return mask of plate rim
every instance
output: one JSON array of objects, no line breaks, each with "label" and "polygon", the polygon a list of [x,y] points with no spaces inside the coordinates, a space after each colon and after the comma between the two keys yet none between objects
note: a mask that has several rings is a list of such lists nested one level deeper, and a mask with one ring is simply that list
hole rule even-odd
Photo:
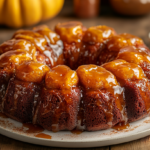
[{"label": "plate rim", "polygon": [[[20,131],[20,133],[10,128],[4,127],[0,125],[0,134],[20,141],[29,143],[39,145],[49,146],[60,147],[77,148],[95,147],[98,147],[112,145],[123,143],[135,140],[146,136],[150,134],[150,127],[147,129],[142,130],[144,131],[139,131],[132,134],[128,134],[121,137],[116,137],[112,138],[110,135],[110,137],[106,139],[100,138],[94,139],[86,139],[86,138],[81,140],[77,139],[74,140],[74,139],[67,141],[68,140],[52,139],[39,138],[32,136],[28,135],[22,132],[22,134]],[[66,133],[67,132],[69,133],[70,131],[62,131]],[[150,125],[150,122],[148,122],[148,125]],[[89,132],[87,131],[83,131],[87,133]],[[9,119],[14,121],[14,120],[9,118]],[[81,134],[77,135],[80,136],[80,135]],[[126,131],[129,132],[131,131]],[[15,122],[17,122],[16,120]],[[44,131],[46,131],[45,129]],[[37,134],[36,132],[35,134]],[[56,132],[55,134],[57,134]]]}]

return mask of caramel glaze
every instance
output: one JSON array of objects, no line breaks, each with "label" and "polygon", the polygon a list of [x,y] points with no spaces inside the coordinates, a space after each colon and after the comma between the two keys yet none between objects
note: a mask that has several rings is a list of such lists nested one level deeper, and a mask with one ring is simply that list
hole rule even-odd
[{"label": "caramel glaze", "polygon": [[[42,25],[44,26],[41,26],[33,28],[33,32],[34,31],[40,34],[44,37],[45,37],[45,38],[47,42],[47,47],[46,45],[44,52],[43,49],[41,53],[44,54],[46,63],[48,66],[53,67],[60,64],[64,64],[63,49],[63,43],[58,34],[52,31],[46,26]],[[51,63],[51,66],[48,64]]]},{"label": "caramel glaze", "polygon": [[111,128],[118,130],[118,131],[122,130],[127,129],[130,127],[129,123],[125,124],[123,123],[119,123],[117,124]]},{"label": "caramel glaze", "polygon": [[80,55],[78,61],[78,66],[85,64],[94,64],[99,65],[99,59],[101,51],[103,51],[104,50],[107,43],[109,39],[115,35],[117,33],[112,28],[105,26],[95,26],[97,27],[92,27],[88,28],[83,37],[83,43],[81,47],[81,50]]},{"label": "caramel glaze", "polygon": [[78,90],[77,88],[73,88],[69,90],[55,90],[43,89],[41,93],[42,93],[42,95],[40,101],[39,101],[40,103],[38,107],[39,107],[37,115],[37,123],[39,124],[48,130],[50,130],[54,132],[58,132],[60,130],[71,130],[75,128],[76,120],[77,107],[80,99],[74,94],[77,94]]},{"label": "caramel glaze", "polygon": [[20,30],[15,33],[13,37],[13,38],[18,39],[22,39],[30,42],[35,45],[36,51],[36,57],[37,61],[41,62],[48,65],[49,67],[53,67],[59,64],[63,64],[63,49],[63,44],[59,37],[56,33],[52,31],[46,26],[40,26],[38,27],[33,29],[33,31],[24,30]]},{"label": "caramel glaze", "polygon": [[107,62],[109,62],[113,60],[117,57],[118,53],[119,52],[121,48],[123,48],[127,46],[131,46],[140,47],[141,50],[142,48],[142,47],[146,49],[146,47],[143,42],[140,38],[127,33],[123,33],[123,34],[112,36],[114,37],[111,37],[106,45],[105,50],[103,50],[100,54],[99,61],[99,65],[101,65]]},{"label": "caramel glaze", "polygon": [[128,46],[126,47],[121,49],[118,54],[116,58],[117,59],[122,59],[128,62],[138,64],[136,65],[140,65],[144,72],[147,78],[150,80],[149,70],[150,72],[148,65],[149,67],[150,61],[150,54],[149,56],[150,51],[147,51],[147,49],[137,48],[133,46]]},{"label": "caramel glaze", "polygon": [[83,36],[86,30],[86,29],[82,24],[81,22],[73,21],[72,22],[62,23],[58,23],[55,28],[56,33],[58,33],[63,42],[64,46],[64,50],[63,51],[65,59],[65,61],[66,65],[72,68],[72,69],[76,69],[77,67],[78,60],[81,49]]},{"label": "caramel glaze", "polygon": [[78,77],[76,72],[72,70],[68,67],[64,65],[61,65],[57,66],[53,68],[46,74],[45,81],[46,87],[52,89],[70,89],[72,87],[76,87],[78,83]]},{"label": "caramel glaze", "polygon": [[[99,66],[93,65],[82,65],[84,66],[80,66],[77,70],[77,75],[78,73],[80,83],[83,88],[83,97],[81,101],[83,100],[83,102],[81,103],[86,103],[85,101],[84,94],[93,91],[99,91],[97,90],[103,91],[107,90],[106,91],[111,93],[114,98],[115,96],[115,104],[116,104],[118,109],[121,111],[122,115],[121,121],[127,123],[127,118],[125,108],[125,104],[123,98],[123,90],[119,85],[114,75],[110,73],[110,72]],[[113,124],[113,108],[112,106],[114,102],[110,99],[107,100],[107,105],[108,109],[106,112],[104,109],[104,111],[108,125],[111,127]],[[98,106],[102,108],[100,109],[103,109],[103,104],[100,100],[96,100],[98,101],[93,102],[93,104]],[[82,111],[82,110],[84,106],[81,106],[81,111],[79,114],[78,118],[82,119],[83,120],[85,118],[81,118],[88,114],[88,111],[85,115]],[[88,105],[92,105],[92,103],[91,104],[89,103]],[[84,104],[80,104],[82,105]],[[87,107],[89,106],[85,106]],[[82,120],[81,122],[83,122]]]},{"label": "caramel glaze", "polygon": [[12,39],[10,40],[9,40],[5,42],[0,45],[0,54],[2,54],[8,51],[16,50],[18,49],[25,50],[30,54],[32,55],[34,61],[36,61],[36,55],[35,57],[36,50],[35,48],[30,41],[27,41],[23,39]]},{"label": "caramel glaze", "polygon": [[16,78],[17,78],[23,81],[34,82],[38,83],[42,82],[43,78],[44,79],[46,72],[47,72],[51,69],[49,67],[41,63],[32,61],[26,61],[21,64],[17,66],[16,67]]},{"label": "caramel glaze", "polygon": [[146,89],[142,89],[142,82],[140,86],[140,82],[138,82],[138,81],[142,80],[146,83],[144,83],[148,89],[149,91],[150,87],[148,81],[148,79],[146,78],[144,73],[141,67],[134,63],[129,63],[124,60],[118,59],[113,61],[112,61],[108,63],[103,64],[102,66],[106,69],[113,73],[117,79],[117,80],[121,86],[122,87],[124,87],[126,83],[126,81],[137,81],[137,83],[138,86],[141,87],[140,91],[141,93],[142,99],[144,100],[145,104],[145,106],[148,113],[149,111],[150,106],[149,97],[150,99],[149,95],[146,95],[145,93]]},{"label": "caramel glaze", "polygon": [[[68,106],[76,99],[75,105],[78,107],[78,123],[82,126],[86,125],[85,122],[85,96],[91,93],[95,96],[96,102],[95,100],[94,105],[101,107],[102,103],[96,99],[103,92],[104,97],[111,96],[112,100],[108,99],[107,107],[109,111],[104,111],[109,127],[113,126],[112,124],[113,118],[112,107],[112,103],[115,102],[116,106],[122,113],[121,122],[127,122],[126,112],[123,94],[125,81],[137,81],[137,85],[140,87],[140,81],[144,81],[149,89],[149,84],[143,72],[143,69],[148,78],[150,77],[149,73],[146,69],[145,64],[149,64],[149,58],[150,52],[141,39],[135,36],[126,33],[118,35],[117,36],[113,28],[102,26],[91,27],[87,29],[79,22],[69,22],[67,23],[59,23],[55,28],[56,33],[52,31],[46,26],[35,27],[32,31],[26,30],[20,30],[15,33],[12,40],[10,40],[0,45],[0,68],[1,70],[5,69],[11,71],[12,69],[15,79],[28,82],[41,84],[45,94],[50,94],[52,100],[54,95],[61,105],[57,106],[56,111],[55,110],[56,116],[52,124],[52,128],[49,130],[58,131],[58,121],[63,111],[65,117],[69,112]],[[44,100],[40,100],[36,100],[36,110],[33,110],[34,114],[34,124],[39,123],[37,117],[39,112],[38,111],[41,106],[43,115],[55,106],[47,101],[43,104]],[[141,94],[147,108],[145,109],[149,112],[150,105],[147,96],[141,88]],[[63,65],[64,63],[74,69],[81,65],[75,72],[68,67]],[[101,67],[95,64],[102,64],[106,63]],[[95,65],[83,65],[91,63]],[[71,130],[76,126],[72,126],[72,129],[68,128],[67,129]],[[113,60],[115,59],[125,59],[123,60]],[[39,93],[37,93],[37,99],[38,99]],[[80,102],[80,106],[78,106],[79,100]],[[113,61],[107,64],[109,61]],[[64,129],[65,127],[60,128]],[[86,128],[82,127],[86,130]]]},{"label": "caramel glaze", "polygon": [[53,137],[44,133],[38,133],[40,134],[36,134],[35,137],[39,138],[50,139]]},{"label": "caramel glaze", "polygon": [[39,133],[44,131],[44,130],[41,126],[30,124],[32,123],[23,123],[23,127],[27,128],[28,129],[23,131],[26,133]]},{"label": "caramel glaze", "polygon": [[1,55],[0,56],[0,68],[9,68],[10,70],[15,69],[15,66],[20,64],[25,61],[29,60],[33,60],[33,58],[31,54],[24,50],[14,50],[6,52]]},{"label": "caramel glaze", "polygon": [[[46,72],[47,72],[51,69],[49,67],[41,63],[33,61],[25,61],[21,64],[16,66],[15,73],[13,77],[9,81],[8,87],[7,88],[8,90],[6,94],[7,95],[3,101],[2,102],[2,111],[4,111],[9,117],[14,119],[18,121],[27,122],[32,122],[33,116],[35,112],[36,105],[38,100],[40,90],[43,85]],[[18,115],[17,110],[19,110],[20,112]],[[7,105],[5,105],[5,103],[10,103]],[[23,112],[21,112],[22,109]],[[10,95],[12,94],[13,96]]]},{"label": "caramel glaze", "polygon": [[75,129],[74,128],[71,132],[71,133],[78,135],[82,133],[83,131]]},{"label": "caramel glaze", "polygon": [[[75,127],[74,124],[76,121],[76,117],[77,109],[80,98],[80,92],[79,88],[76,87],[78,83],[78,78],[76,72],[72,70],[68,67],[63,65],[60,65],[53,68],[46,74],[45,81],[45,88],[42,89],[41,96],[37,109],[38,113],[37,114],[37,122],[41,125],[45,127],[46,129],[51,130],[54,132],[60,131],[61,127],[63,129],[72,129]],[[47,123],[48,121],[51,125],[47,127]],[[46,116],[50,114],[51,117]],[[43,118],[47,117],[47,120]],[[61,117],[65,119],[61,120]],[[64,124],[61,123],[64,122]],[[66,126],[63,125],[66,124]],[[71,119],[74,118],[73,120]]]},{"label": "caramel glaze", "polygon": [[[41,126],[37,125],[34,125],[30,123],[23,123],[22,127],[20,128],[16,128],[13,130],[18,130],[16,131],[23,132],[29,134],[34,134],[34,136],[40,138],[51,139],[52,137],[51,136],[44,133],[40,133],[44,131],[44,130]],[[0,112],[0,117],[3,118],[8,118],[4,113]]]}]

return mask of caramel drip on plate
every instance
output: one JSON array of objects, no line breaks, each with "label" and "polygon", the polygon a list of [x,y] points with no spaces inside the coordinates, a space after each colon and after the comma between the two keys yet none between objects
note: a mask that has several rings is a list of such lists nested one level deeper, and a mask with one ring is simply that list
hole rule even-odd
[{"label": "caramel drip on plate", "polygon": [[40,133],[34,136],[38,138],[50,139],[53,137],[44,133]]},{"label": "caramel drip on plate", "polygon": [[118,130],[118,131],[126,129],[130,127],[129,123],[125,124],[124,123],[120,123],[111,128]]},{"label": "caramel drip on plate", "polygon": [[23,123],[23,127],[29,128],[24,132],[27,133],[39,133],[43,131],[45,130],[41,127],[36,125],[34,125],[30,123]]},{"label": "caramel drip on plate", "polygon": [[77,135],[78,135],[82,133],[83,131],[75,129],[70,132]]}]

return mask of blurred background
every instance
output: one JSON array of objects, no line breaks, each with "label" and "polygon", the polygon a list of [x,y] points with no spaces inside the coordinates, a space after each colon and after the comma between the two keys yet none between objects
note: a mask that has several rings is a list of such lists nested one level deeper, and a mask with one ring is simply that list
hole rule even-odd
[{"label": "blurred background", "polygon": [[[49,26],[52,30],[56,24],[60,22],[73,21],[73,20],[80,21],[87,27],[99,25],[104,25],[109,26],[115,29],[117,33],[124,33],[124,32],[132,34],[138,36],[143,39],[146,45],[150,48],[150,41],[149,37],[150,27],[150,0],[91,0],[50,0],[0,0],[0,44],[5,41],[11,38],[14,32],[19,29],[31,29],[35,26],[45,24]],[[41,18],[40,13],[46,14]],[[42,4],[36,2],[38,1],[42,1]],[[41,6],[43,10],[41,13]],[[34,8],[30,7],[34,5]],[[34,13],[35,10],[35,15]]]}]

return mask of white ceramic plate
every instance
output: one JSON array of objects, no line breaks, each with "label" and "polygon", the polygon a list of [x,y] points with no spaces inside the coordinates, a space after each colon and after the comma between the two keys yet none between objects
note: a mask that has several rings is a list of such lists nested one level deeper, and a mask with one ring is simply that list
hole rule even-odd
[{"label": "white ceramic plate", "polygon": [[[24,126],[23,128],[23,124],[8,118],[4,118],[0,117],[0,134],[2,134],[11,138],[22,141],[34,144],[49,146],[58,147],[68,147],[72,148],[91,147],[96,147],[110,145],[117,144],[134,140],[150,135],[150,117],[148,117],[139,121],[137,121],[133,123],[131,123],[129,128],[119,131],[112,129],[105,130],[93,132],[83,132],[80,134],[74,134],[69,131],[62,131],[55,133],[45,130],[42,132],[44,133],[51,136],[52,138],[50,139],[38,138],[34,136],[38,133],[25,133],[24,131],[28,130]],[[22,129],[24,130],[19,130]]]}]

